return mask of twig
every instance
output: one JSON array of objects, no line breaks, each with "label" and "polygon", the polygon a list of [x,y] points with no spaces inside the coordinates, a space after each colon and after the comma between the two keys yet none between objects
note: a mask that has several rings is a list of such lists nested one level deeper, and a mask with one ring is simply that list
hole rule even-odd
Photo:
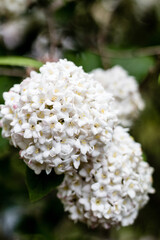
[{"label": "twig", "polygon": [[14,67],[14,69],[3,67],[4,68],[0,67],[0,76],[7,76],[16,77],[20,77],[24,78],[28,75],[26,75],[26,70],[24,69],[15,69]]},{"label": "twig", "polygon": [[53,57],[55,53],[55,44],[56,46],[55,33],[54,28],[55,28],[53,20],[51,16],[51,13],[49,7],[48,10],[47,8],[45,12],[46,18],[48,29],[49,40],[50,48],[50,55]]},{"label": "twig", "polygon": [[57,35],[56,31],[55,26],[53,15],[56,10],[62,6],[63,2],[64,1],[58,0],[56,1],[55,1],[45,9],[46,22],[47,22],[49,38],[50,48],[50,56],[48,57],[52,58],[49,60],[55,60],[54,58],[55,56],[55,52],[57,44],[57,38],[56,40]]},{"label": "twig", "polygon": [[108,11],[108,20],[105,24],[105,29],[104,27],[100,28],[100,29],[97,40],[97,51],[101,57],[102,64],[104,68],[107,68],[108,64],[108,57],[109,59],[108,53],[105,48],[107,36],[108,35],[110,22],[111,22],[117,8],[121,2],[121,0],[120,0],[116,2],[116,5],[114,1],[112,4],[112,11]]},{"label": "twig", "polygon": [[94,53],[101,56],[101,57],[106,58],[127,58],[140,57],[153,56],[160,55],[160,46],[151,46],[149,47],[137,49],[125,50],[112,50],[108,48],[103,49],[103,53],[101,50],[101,52],[93,50]]}]

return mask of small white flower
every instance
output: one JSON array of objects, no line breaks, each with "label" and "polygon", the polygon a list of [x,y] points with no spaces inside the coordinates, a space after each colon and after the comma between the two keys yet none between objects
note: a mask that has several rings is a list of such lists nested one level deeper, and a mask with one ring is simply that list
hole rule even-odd
[{"label": "small white flower", "polygon": [[139,111],[143,110],[144,106],[144,103],[142,99],[138,89],[138,85],[134,77],[128,75],[126,71],[121,67],[120,66],[116,66],[108,70],[98,69],[93,70],[92,73],[94,76],[94,78],[102,84],[107,92],[112,93],[115,99],[114,106],[114,108],[117,112],[118,117],[120,121],[120,124],[126,127],[131,126],[132,122],[138,115]]},{"label": "small white flower", "polygon": [[106,197],[107,195],[107,187],[106,183],[103,183],[97,182],[93,184],[92,183],[91,189],[92,187],[93,193],[94,195],[100,198],[102,197]]}]

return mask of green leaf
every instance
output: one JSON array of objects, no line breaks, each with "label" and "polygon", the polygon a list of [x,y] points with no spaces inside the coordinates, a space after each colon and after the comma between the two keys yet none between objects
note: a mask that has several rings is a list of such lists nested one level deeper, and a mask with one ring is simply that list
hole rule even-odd
[{"label": "green leaf", "polygon": [[46,237],[43,236],[39,234],[19,234],[21,235],[17,235],[19,236],[21,240],[46,240]]},{"label": "green leaf", "polygon": [[146,76],[150,68],[154,66],[155,62],[153,57],[133,57],[131,58],[111,58],[110,60],[111,66],[118,65],[122,66],[123,68],[127,70],[129,74],[135,76],[138,81],[140,82],[144,81],[143,80]]},{"label": "green leaf", "polygon": [[160,76],[159,74],[158,80],[158,84],[160,84]]},{"label": "green leaf", "polygon": [[[0,104],[4,103],[3,94],[3,92],[8,91],[9,91],[10,88],[13,87],[13,77],[0,76]],[[16,83],[19,83],[19,79],[18,81],[15,77],[14,81],[14,85]]]},{"label": "green leaf", "polygon": [[67,52],[63,55],[69,60],[72,61],[78,66],[82,66],[84,70],[84,71],[89,72],[94,69],[97,68],[102,67],[101,58],[97,55],[87,51],[85,52],[83,52],[79,54],[72,51],[73,52],[69,51],[71,52]]},{"label": "green leaf", "polygon": [[4,56],[5,57],[1,56],[0,59],[0,65],[11,66],[15,66],[30,67],[38,68],[39,69],[43,64],[43,63],[34,59],[25,57],[13,56],[6,56],[8,57]]},{"label": "green leaf", "polygon": [[146,161],[147,163],[147,157],[146,153],[143,152],[142,155],[143,161]]},{"label": "green leaf", "polygon": [[9,141],[7,139],[3,138],[1,134],[2,130],[1,128],[0,131],[0,158],[6,155],[7,154],[9,154]]},{"label": "green leaf", "polygon": [[45,196],[58,186],[63,180],[63,175],[56,175],[53,170],[48,176],[45,171],[43,171],[38,175],[35,174],[34,171],[27,167],[26,168],[26,182],[29,194],[30,201],[33,202],[37,201],[44,197]]}]

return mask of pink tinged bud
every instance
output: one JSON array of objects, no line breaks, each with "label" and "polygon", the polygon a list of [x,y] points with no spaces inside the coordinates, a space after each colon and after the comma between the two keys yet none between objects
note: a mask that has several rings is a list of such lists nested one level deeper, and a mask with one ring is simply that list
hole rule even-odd
[{"label": "pink tinged bud", "polygon": [[19,151],[19,159],[23,159],[23,157],[21,155],[22,151]]},{"label": "pink tinged bud", "polygon": [[17,109],[18,106],[17,105],[13,105],[13,108],[16,109]]}]

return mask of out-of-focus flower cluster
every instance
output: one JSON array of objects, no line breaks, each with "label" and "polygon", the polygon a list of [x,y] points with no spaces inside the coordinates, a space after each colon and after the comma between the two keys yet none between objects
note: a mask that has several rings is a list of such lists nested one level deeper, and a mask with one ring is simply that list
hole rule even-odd
[{"label": "out-of-focus flower cluster", "polygon": [[156,5],[157,7],[159,3],[158,0],[134,0],[133,3],[135,11],[140,14],[141,12],[141,14],[144,13],[144,12],[156,7]]},{"label": "out-of-focus flower cluster", "polygon": [[[16,16],[13,16],[9,18],[5,18],[1,23],[0,21],[0,41],[2,41],[6,48],[10,50],[13,50],[21,46],[21,45],[25,40],[26,37],[30,32],[34,26],[37,26],[37,28],[44,26],[45,18],[44,13],[41,8],[36,8],[31,11],[30,10],[30,15],[24,14]],[[40,58],[42,58],[42,54],[45,55],[48,49],[46,47],[46,41],[48,41],[48,39],[45,41],[40,41],[43,43],[39,44],[40,50],[39,49],[40,54],[39,54],[34,42],[31,44],[33,49],[30,54],[30,56]],[[41,37],[41,35],[36,38],[35,41],[36,43]],[[43,51],[46,50],[46,52]]]},{"label": "out-of-focus flower cluster", "polygon": [[105,228],[109,228],[113,225],[119,225],[126,226],[133,223],[138,213],[139,209],[143,207],[147,202],[149,198],[147,193],[152,193],[155,191],[152,187],[152,177],[151,177],[153,170],[142,158],[142,153],[140,144],[136,143],[122,127],[116,127],[113,136],[112,142],[105,155],[99,156],[93,159],[88,159],[88,164],[84,164],[80,167],[79,171],[71,176],[67,174],[63,182],[59,188],[58,196],[62,201],[66,211],[70,212],[70,218],[75,221],[81,221],[93,227],[100,225]]},{"label": "out-of-focus flower cluster", "polygon": [[11,0],[0,0],[0,15],[7,15],[16,16],[22,14],[33,1],[34,3],[34,0],[13,0],[15,1]]},{"label": "out-of-focus flower cluster", "polygon": [[[117,122],[116,112],[117,110],[122,125],[124,120],[128,123],[134,115],[133,108],[136,113],[143,105],[134,78],[128,76],[126,72],[119,67],[114,68],[105,72],[101,70],[96,70],[102,74],[102,79],[93,78],[93,74],[86,74],[81,67],[76,67],[73,63],[66,60],[59,60],[57,63],[53,62],[48,62],[40,68],[40,73],[32,71],[30,76],[3,94],[5,102],[0,108],[2,133],[3,137],[8,138],[14,146],[20,148],[20,155],[24,160],[26,164],[38,174],[44,169],[48,175],[53,168],[57,174],[65,173],[65,179],[59,187],[58,197],[62,200],[66,211],[70,212],[70,218],[76,221],[81,221],[93,227],[100,226],[107,228],[113,225],[120,225],[124,226],[132,224],[138,213],[138,210],[146,204],[149,198],[148,194],[154,192],[152,186],[152,174],[153,170],[142,158],[142,153],[140,144],[136,143],[122,127],[116,126]],[[127,114],[121,113],[121,105],[128,110]],[[104,87],[97,80],[107,85],[109,90],[105,91]],[[112,95],[112,93],[115,98],[115,104]],[[126,105],[125,97],[129,106]]]},{"label": "out-of-focus flower cluster", "polygon": [[128,75],[126,71],[121,67],[120,66],[116,66],[108,70],[99,69],[95,69],[95,70],[91,72],[94,74],[94,78],[102,84],[106,91],[112,93],[115,99],[114,104],[114,108],[117,112],[118,117],[119,121],[120,124],[125,127],[131,126],[133,121],[138,115],[140,110],[143,110],[144,106],[144,103],[142,99],[138,89],[138,85],[134,77]]}]

